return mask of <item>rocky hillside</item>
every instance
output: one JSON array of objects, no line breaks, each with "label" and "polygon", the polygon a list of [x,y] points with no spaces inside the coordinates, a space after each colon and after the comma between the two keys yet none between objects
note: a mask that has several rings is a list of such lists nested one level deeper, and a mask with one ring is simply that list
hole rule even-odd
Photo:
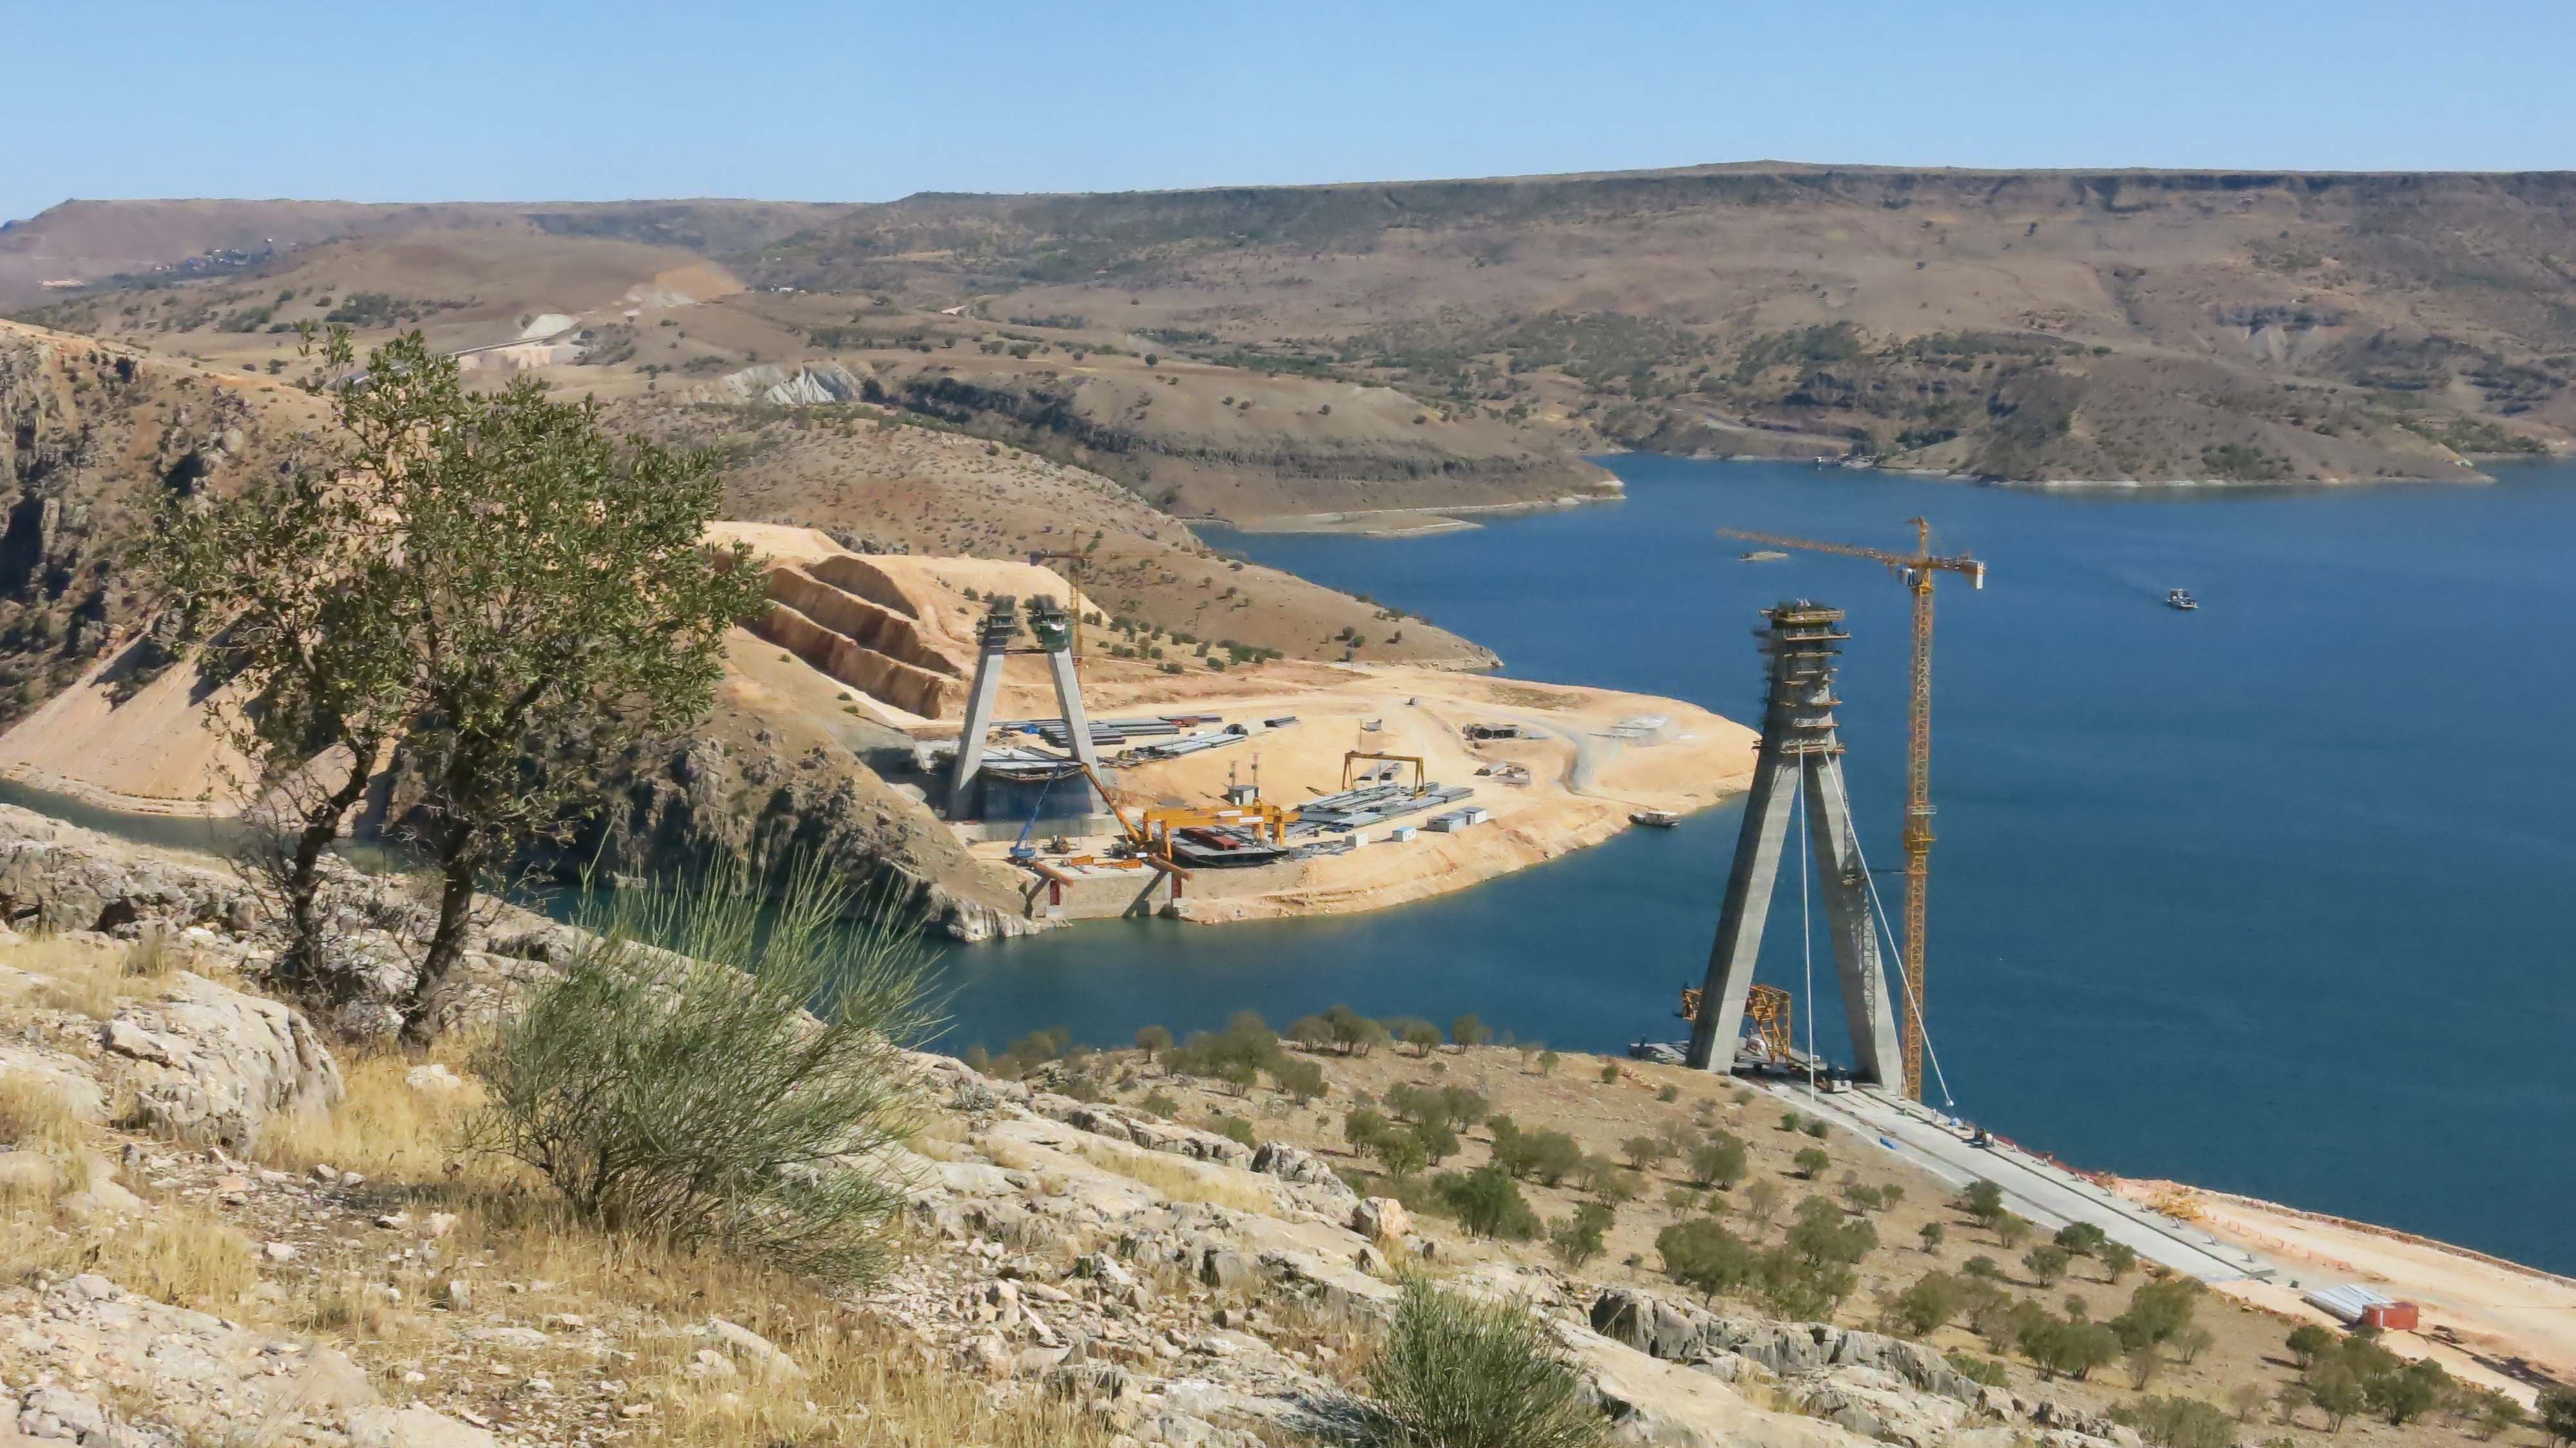
[{"label": "rocky hillside", "polygon": [[[2097,1270],[2036,1284],[1985,1257],[1989,1291],[2070,1324],[2166,1322],[2165,1346],[2064,1377],[1916,1311],[1942,1235],[1864,1253],[1871,1286],[1814,1321],[1769,1315],[1749,1285],[1706,1296],[1667,1279],[1683,1253],[1556,1255],[1401,1205],[1348,1152],[1314,1140],[1330,1120],[1408,1108],[1389,1082],[1490,1081],[1512,1052],[1331,1055],[1329,1079],[1224,1085],[1203,1042],[1158,1065],[1130,1055],[1049,1060],[1010,1081],[940,1056],[908,1058],[929,1106],[909,1144],[870,1163],[906,1183],[905,1226],[888,1279],[839,1297],[744,1265],[606,1235],[559,1210],[529,1177],[456,1146],[480,1088],[454,1046],[427,1062],[338,1049],[293,1010],[259,995],[260,927],[224,873],[0,811],[0,905],[17,928],[0,934],[0,1250],[0,1424],[32,1439],[151,1448],[258,1438],[357,1448],[473,1448],[500,1443],[1184,1445],[1230,1448],[1360,1442],[1370,1365],[1404,1274],[1512,1305],[1543,1323],[1613,1442],[1715,1448],[2007,1448],[2220,1448],[2240,1440],[2396,1445],[2533,1440],[2460,1398],[2391,1422],[2318,1416],[2280,1345],[2286,1324],[2149,1273],[2116,1317]],[[1724,1113],[1741,1088],[1688,1073],[1576,1059],[1599,1087],[1518,1068],[1595,1130],[1644,1130],[1688,1088]],[[534,979],[553,927],[503,925],[458,1016],[465,1032]],[[1801,1148],[1862,1161],[1872,1194],[1817,1215],[1840,1238],[1885,1210],[1888,1168],[1858,1140],[1793,1133]],[[1698,1213],[1713,1221],[1788,1172],[1759,1144]],[[1983,1232],[1945,1185],[1915,1178],[1906,1200],[1957,1237]],[[1762,1251],[1801,1252],[1804,1237],[1733,1217]]]},{"label": "rocky hillside", "polygon": [[847,215],[738,263],[750,279],[930,298],[1006,290],[1014,313],[1108,315],[1190,352],[1246,365],[1390,382],[1454,411],[1541,421],[1562,414],[1580,436],[1668,450],[1843,455],[2006,478],[2291,480],[2455,476],[2462,456],[2563,446],[2576,419],[2576,286],[2566,266],[2576,179],[2566,175],[1983,172],[1757,164],[1658,172],[1411,184],[1042,197],[923,197]]},{"label": "rocky hillside", "polygon": [[[1157,501],[1237,519],[1358,509],[1527,503],[1588,491],[1576,451],[1611,446],[1732,455],[1834,457],[2006,479],[2304,481],[2469,477],[2480,460],[2564,449],[2576,432],[2576,288],[2569,265],[2570,174],[1980,172],[1756,163],[1643,173],[1100,195],[918,196],[885,205],[789,207],[720,202],[573,208],[276,208],[271,231],[293,249],[242,251],[238,236],[263,203],[78,203],[0,234],[0,255],[83,282],[32,314],[61,326],[264,366],[282,323],[342,312],[362,325],[486,318],[466,344],[507,340],[509,322],[597,307],[623,289],[574,282],[628,254],[708,257],[755,288],[681,319],[629,304],[591,319],[595,375],[692,377],[828,358],[869,363],[898,405],[1095,468]],[[1143,380],[1092,362],[1149,351],[1180,367]],[[166,267],[143,288],[92,263],[109,256]]]},{"label": "rocky hillside", "polygon": [[[2017,1426],[2063,1448],[2129,1436],[2099,1416],[1968,1382],[1931,1350],[1871,1333],[1725,1317],[1519,1263],[1355,1195],[1324,1159],[985,1078],[942,1056],[913,1061],[938,1108],[910,1151],[882,1164],[910,1183],[909,1238],[890,1282],[843,1302],[673,1262],[633,1283],[588,1267],[602,1248],[444,1144],[476,1088],[448,1062],[341,1061],[298,1013],[248,990],[263,953],[212,873],[16,820],[1,869],[46,902],[19,922],[78,918],[98,899],[103,930],[0,934],[0,1010],[18,1043],[0,1061],[4,1241],[21,1277],[0,1291],[0,1401],[27,1438],[155,1447],[252,1435],[331,1446],[718,1440],[728,1419],[822,1443],[868,1441],[861,1424],[937,1410],[987,1424],[1052,1424],[1051,1442],[1237,1444],[1300,1442],[1341,1422],[1398,1267],[1433,1264],[1459,1288],[1509,1298],[1548,1318],[1626,1442],[1796,1444],[1998,1442]],[[847,1358],[860,1346],[878,1361],[875,1393],[851,1398]]]},{"label": "rocky hillside", "polygon": [[[0,727],[17,720],[96,663],[105,651],[133,644],[145,610],[123,565],[137,526],[163,495],[219,487],[243,469],[272,465],[293,443],[293,431],[309,414],[310,399],[286,387],[153,356],[132,349],[0,322],[0,563]],[[129,688],[167,659],[146,644],[119,678]]]},{"label": "rocky hillside", "polygon": [[[197,726],[198,679],[174,675],[128,565],[140,524],[163,497],[227,488],[247,470],[278,465],[320,421],[317,400],[285,379],[229,372],[87,337],[0,322],[0,689],[0,729],[21,728],[1,752],[13,777],[118,809],[183,810],[208,792],[227,798],[221,744]],[[821,527],[862,550],[956,554],[1021,562],[1034,550],[1080,552],[1084,587],[1105,617],[1162,642],[1205,639],[1288,656],[1483,668],[1493,656],[1428,622],[1217,552],[1181,522],[1104,477],[1012,447],[902,420],[900,409],[872,407],[815,414],[637,396],[614,409],[615,426],[723,458],[729,507],[744,518]],[[838,851],[865,874],[899,876],[965,939],[1030,928],[996,868],[976,864],[920,802],[889,786],[866,762],[870,749],[908,749],[911,741],[849,721],[826,680],[758,679],[770,657],[743,634],[717,710],[683,746],[623,762],[608,810],[584,826],[560,859],[638,875],[666,872],[756,836]],[[361,828],[377,830],[400,818],[400,790],[380,798]]]}]

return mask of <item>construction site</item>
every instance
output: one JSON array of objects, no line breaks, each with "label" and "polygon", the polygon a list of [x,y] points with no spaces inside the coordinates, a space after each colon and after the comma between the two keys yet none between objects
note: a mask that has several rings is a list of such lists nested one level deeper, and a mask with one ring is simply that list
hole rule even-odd
[{"label": "construction site", "polygon": [[1605,840],[1638,822],[1667,822],[1744,790],[1754,758],[1752,732],[1705,710],[1670,699],[1415,666],[1273,659],[1231,666],[1217,653],[1158,659],[1128,656],[1079,588],[1080,558],[1045,554],[1026,562],[857,555],[808,530],[728,524],[724,532],[765,557],[772,607],[752,630],[843,687],[843,707],[912,740],[909,757],[870,759],[889,781],[932,807],[976,857],[1013,872],[1029,919],[1063,921],[1155,914],[1208,922],[1366,911],[1455,890]]}]

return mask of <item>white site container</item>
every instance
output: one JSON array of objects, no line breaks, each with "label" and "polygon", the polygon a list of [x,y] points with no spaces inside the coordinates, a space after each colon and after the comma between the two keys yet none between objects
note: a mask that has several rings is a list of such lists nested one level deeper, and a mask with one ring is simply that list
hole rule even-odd
[{"label": "white site container", "polygon": [[1391,843],[1400,843],[1412,840],[1418,834],[1418,827],[1411,825],[1398,825],[1390,828],[1387,834],[1387,840]]}]

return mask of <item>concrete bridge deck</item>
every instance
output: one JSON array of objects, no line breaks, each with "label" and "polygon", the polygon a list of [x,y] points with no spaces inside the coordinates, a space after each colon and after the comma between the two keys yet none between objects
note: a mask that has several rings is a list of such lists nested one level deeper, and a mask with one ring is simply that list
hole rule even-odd
[{"label": "concrete bridge deck", "polygon": [[2075,1221],[2091,1222],[2147,1259],[2213,1283],[2243,1279],[2274,1280],[2281,1266],[2133,1202],[2065,1168],[1999,1141],[1985,1147],[1970,1145],[1971,1130],[1954,1127],[1926,1107],[1867,1086],[1836,1094],[1811,1093],[1804,1082],[1759,1079],[1751,1083],[1801,1110],[1849,1130],[1962,1189],[1979,1178],[1997,1183],[2009,1208],[2049,1232]]}]

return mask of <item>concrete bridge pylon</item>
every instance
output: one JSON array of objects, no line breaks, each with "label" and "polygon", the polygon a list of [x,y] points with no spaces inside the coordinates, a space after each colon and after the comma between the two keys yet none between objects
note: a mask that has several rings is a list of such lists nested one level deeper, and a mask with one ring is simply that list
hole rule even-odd
[{"label": "concrete bridge pylon", "polygon": [[1755,633],[1766,661],[1768,693],[1757,761],[1686,1058],[1693,1068],[1731,1070],[1775,884],[1790,840],[1795,803],[1804,788],[1808,839],[1825,912],[1858,1077],[1881,1085],[1894,1081],[1901,1064],[1897,1004],[1890,993],[1873,917],[1865,862],[1850,829],[1850,808],[1833,708],[1835,662],[1849,635],[1842,631],[1843,611],[1801,599],[1765,611],[1766,627]]}]

